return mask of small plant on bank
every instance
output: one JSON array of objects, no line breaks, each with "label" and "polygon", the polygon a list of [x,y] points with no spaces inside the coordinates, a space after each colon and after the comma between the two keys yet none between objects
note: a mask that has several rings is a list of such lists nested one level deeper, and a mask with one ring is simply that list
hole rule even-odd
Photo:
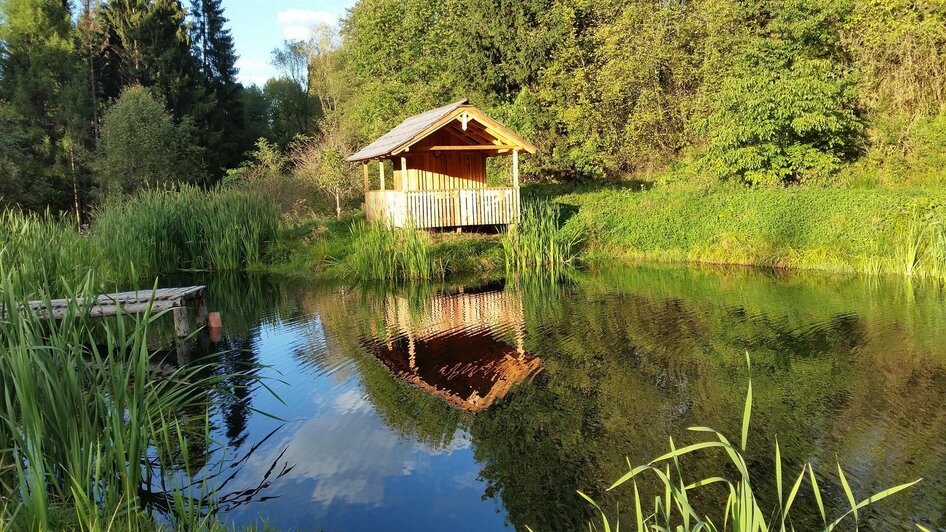
[{"label": "small plant on bank", "polygon": [[444,266],[434,258],[429,236],[416,228],[411,227],[399,230],[390,229],[378,224],[369,224],[358,220],[351,227],[353,240],[351,253],[342,261],[355,277],[364,280],[398,281],[405,280],[427,280],[444,276]]},{"label": "small plant on bank", "polygon": [[529,275],[548,274],[554,277],[564,268],[572,265],[576,262],[583,237],[577,226],[562,225],[560,205],[545,201],[523,202],[520,222],[510,227],[503,237],[502,243],[506,259],[506,268],[508,273]]},{"label": "small plant on bank", "polygon": [[[629,472],[608,487],[609,491],[630,482],[633,487],[634,524],[639,532],[646,530],[658,530],[690,532],[706,531],[759,532],[795,530],[789,514],[804,483],[809,482],[825,532],[833,531],[845,520],[852,519],[856,527],[860,510],[878,501],[915,485],[920,479],[881,491],[858,502],[852,491],[842,468],[837,463],[837,471],[848,505],[847,510],[831,522],[825,507],[813,465],[809,462],[804,464],[786,495],[783,484],[781,452],[776,438],[775,449],[775,483],[779,506],[773,511],[764,508],[753,491],[753,485],[760,481],[751,477],[745,455],[747,446],[752,406],[752,384],[750,375],[742,423],[741,436],[738,447],[721,433],[708,427],[691,427],[691,431],[711,436],[710,440],[677,448],[671,438],[669,442],[670,451],[646,464],[629,468]],[[681,457],[694,455],[708,449],[723,449],[738,473],[738,479],[729,479],[722,475],[689,482],[684,479],[684,470],[680,462]],[[722,486],[728,496],[724,507],[715,517],[695,509],[692,503],[698,489],[711,485]],[[656,497],[652,509],[644,510],[637,481],[646,473],[656,476],[664,497]],[[599,512],[605,532],[611,532],[611,523],[606,514],[595,501],[582,492],[577,492]],[[750,365],[748,352],[745,358]]]}]

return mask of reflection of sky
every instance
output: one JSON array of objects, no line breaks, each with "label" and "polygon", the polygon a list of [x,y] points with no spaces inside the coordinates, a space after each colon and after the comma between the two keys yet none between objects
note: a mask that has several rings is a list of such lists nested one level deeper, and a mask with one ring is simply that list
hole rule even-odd
[{"label": "reflection of sky", "polygon": [[[305,324],[281,324],[261,331],[253,344],[263,364],[272,366],[273,387],[285,404],[265,394],[255,394],[253,407],[290,420],[275,436],[254,452],[237,478],[223,492],[255,487],[278,458],[275,470],[280,471],[284,464],[294,467],[260,495],[276,499],[251,503],[234,510],[226,517],[237,523],[251,523],[261,519],[278,528],[342,530],[392,530],[463,529],[489,530],[503,527],[504,516],[493,501],[483,501],[484,483],[478,480],[479,466],[474,462],[468,434],[459,431],[446,449],[434,449],[412,439],[406,439],[388,427],[364,396],[355,372],[300,364],[300,358],[319,357],[328,345],[318,321]],[[246,448],[283,423],[255,413],[248,421],[249,438]],[[328,357],[343,363],[345,357]]]}]

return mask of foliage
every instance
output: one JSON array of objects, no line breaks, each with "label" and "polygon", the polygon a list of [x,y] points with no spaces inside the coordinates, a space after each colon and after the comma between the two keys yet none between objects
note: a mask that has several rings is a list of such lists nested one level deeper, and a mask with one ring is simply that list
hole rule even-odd
[{"label": "foliage", "polygon": [[224,183],[229,186],[269,199],[278,205],[283,213],[298,216],[308,214],[317,207],[311,201],[317,192],[308,181],[298,179],[296,174],[290,171],[290,158],[273,142],[261,138],[256,141],[256,148],[248,154],[247,159],[240,167],[229,171]]},{"label": "foliage", "polygon": [[98,179],[107,192],[132,193],[140,189],[196,180],[200,173],[197,154],[194,149],[193,125],[188,121],[176,124],[159,99],[144,87],[137,86],[126,89],[104,116],[100,149],[102,153],[98,168]]},{"label": "foliage", "polygon": [[310,184],[320,191],[330,196],[334,203],[337,219],[342,216],[342,202],[353,198],[361,189],[354,170],[354,165],[346,160],[347,155],[353,152],[352,145],[338,128],[328,123],[322,123],[322,134],[313,139],[305,139],[295,143],[292,149],[293,173],[298,181]]},{"label": "foliage", "polygon": [[215,405],[214,395],[223,392],[221,383],[231,375],[216,373],[210,360],[178,369],[163,377],[156,374],[148,346],[149,333],[158,316],[149,312],[138,317],[120,316],[114,324],[91,320],[82,305],[97,291],[91,277],[76,285],[68,295],[72,302],[64,320],[45,320],[32,311],[22,312],[22,304],[38,287],[23,281],[16,272],[2,271],[0,312],[14,320],[0,320],[0,393],[5,398],[0,409],[0,446],[5,469],[3,487],[5,503],[0,519],[14,528],[42,530],[77,526],[82,529],[101,530],[126,522],[129,528],[156,527],[141,495],[146,491],[166,499],[166,517],[175,527],[201,528],[210,524],[208,494],[177,477],[177,470],[202,457],[191,455],[191,449],[206,449],[211,440],[205,428],[208,410]]},{"label": "foliage", "polygon": [[[785,531],[794,529],[790,514],[802,484],[809,481],[825,531],[830,532],[851,516],[857,529],[858,512],[868,506],[917,484],[918,480],[884,490],[857,502],[839,462],[837,466],[838,475],[849,505],[847,511],[829,523],[814,467],[810,462],[805,463],[786,496],[783,484],[781,452],[776,437],[774,450],[775,478],[778,508],[768,512],[753,491],[753,485],[759,485],[758,479],[752,481],[746,457],[753,397],[750,377],[742,421],[741,436],[738,445],[716,430],[706,427],[690,427],[690,431],[709,435],[713,439],[677,448],[671,438],[669,443],[670,451],[641,466],[633,467],[628,463],[629,471],[607,489],[612,490],[630,481],[634,489],[635,522],[639,531],[649,528],[668,530],[694,531],[698,530],[748,532],[776,530]],[[724,473],[691,482],[684,480],[684,469],[681,465],[682,459],[709,449],[723,449],[738,473],[738,480],[729,480]],[[694,509],[697,492],[706,486],[721,484],[728,492],[725,507],[715,520],[707,513]],[[664,497],[656,497],[652,512],[644,513],[637,482],[645,474],[654,474],[664,489]],[[578,493],[600,512],[604,530],[612,529],[605,513],[594,500],[580,492]]]},{"label": "foliage", "polygon": [[[855,111],[856,93],[842,56],[832,48],[831,36],[837,33],[838,21],[847,15],[847,3],[789,0],[777,9],[763,27],[752,29],[753,36],[743,40],[742,51],[736,53],[726,76],[720,81],[713,112],[707,117],[708,138],[708,164],[710,171],[722,178],[734,177],[750,184],[772,185],[788,182],[825,182],[840,169],[842,163],[856,154],[859,148],[860,121]],[[767,8],[763,6],[743,16],[768,16]]]},{"label": "foliage", "polygon": [[238,70],[236,66],[237,57],[231,32],[226,27],[227,20],[224,15],[222,0],[191,0],[191,15],[193,19],[191,42],[197,56],[204,91],[213,99],[214,107],[200,130],[203,136],[200,145],[214,148],[206,152],[208,167],[215,172],[235,166],[240,162],[241,152],[245,147],[244,124],[244,111],[241,86],[237,80]]},{"label": "foliage", "polygon": [[562,212],[558,204],[547,202],[528,202],[523,205],[519,223],[511,225],[504,236],[502,242],[505,253],[507,273],[534,277],[540,277],[547,274],[555,279],[561,273],[561,269],[573,264],[577,256],[582,237],[577,224],[563,226],[561,222]]}]

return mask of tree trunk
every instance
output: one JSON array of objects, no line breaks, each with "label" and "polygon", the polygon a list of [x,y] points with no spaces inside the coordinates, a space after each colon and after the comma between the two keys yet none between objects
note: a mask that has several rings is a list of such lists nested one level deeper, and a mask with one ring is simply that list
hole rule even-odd
[{"label": "tree trunk", "polygon": [[78,176],[76,170],[74,153],[70,150],[70,163],[73,176],[73,184],[74,206],[77,224],[77,230],[81,232],[81,211],[78,184]]}]

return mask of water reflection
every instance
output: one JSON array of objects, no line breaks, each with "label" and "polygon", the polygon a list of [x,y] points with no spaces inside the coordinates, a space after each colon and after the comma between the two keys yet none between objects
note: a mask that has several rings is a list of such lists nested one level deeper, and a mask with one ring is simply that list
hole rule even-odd
[{"label": "water reflection", "polygon": [[[488,407],[496,400],[506,395],[513,386],[535,375],[541,367],[541,360],[526,353],[523,346],[523,323],[522,300],[516,292],[504,292],[501,287],[470,292],[461,287],[453,293],[433,295],[420,305],[412,305],[408,298],[401,296],[388,296],[385,300],[386,328],[382,331],[372,330],[369,337],[362,339],[361,345],[374,356],[394,375],[437,397],[470,412],[478,412]],[[498,338],[508,332],[514,335],[514,346]]]},{"label": "water reflection", "polygon": [[[279,398],[245,386],[213,418],[216,436],[232,445],[230,451],[210,453],[207,468],[254,450],[232,482],[234,489],[257,487],[268,471],[284,472],[250,503],[230,509],[225,517],[236,523],[256,522],[260,515],[276,527],[344,529],[491,529],[507,527],[560,530],[584,527],[592,512],[574,493],[580,488],[611,508],[630,508],[628,492],[606,493],[603,488],[626,471],[626,458],[639,464],[666,451],[668,435],[680,444],[696,440],[685,427],[705,424],[735,435],[738,431],[746,382],[744,351],[753,353],[755,404],[749,459],[753,474],[772,480],[772,449],[777,435],[788,471],[810,460],[824,473],[825,499],[843,505],[843,496],[831,471],[836,456],[845,465],[857,496],[923,476],[922,487],[866,511],[866,528],[910,530],[912,518],[943,523],[946,505],[946,305],[938,289],[883,280],[870,283],[837,277],[781,276],[741,270],[699,270],[683,268],[631,268],[584,275],[554,290],[494,285],[478,290],[456,287],[391,293],[254,280],[228,280],[208,295],[224,316],[225,337],[215,348],[226,351],[231,368],[249,361],[260,363]],[[694,480],[720,472],[726,457],[711,454],[686,466]],[[821,519],[812,514],[797,514],[796,529],[806,529]],[[761,497],[776,503],[771,481],[758,486]],[[258,414],[269,411],[287,423]]]}]

